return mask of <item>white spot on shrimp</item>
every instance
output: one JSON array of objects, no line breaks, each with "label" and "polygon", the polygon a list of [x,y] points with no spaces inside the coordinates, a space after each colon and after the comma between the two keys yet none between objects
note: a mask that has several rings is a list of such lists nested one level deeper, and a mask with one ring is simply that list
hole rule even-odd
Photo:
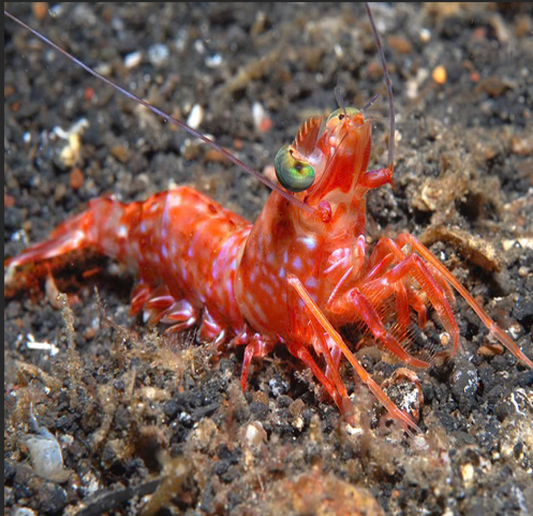
[{"label": "white spot on shrimp", "polygon": [[301,258],[298,256],[296,256],[293,260],[292,264],[294,269],[299,270],[301,270],[303,264]]},{"label": "white spot on shrimp", "polygon": [[255,269],[253,269],[250,274],[250,278],[253,284],[254,283],[257,281],[257,270]]},{"label": "white spot on shrimp", "polygon": [[140,225],[140,227],[141,233],[145,234],[147,229],[145,221],[142,221]]},{"label": "white spot on shrimp", "polygon": [[267,282],[261,285],[264,292],[270,296],[271,297],[275,296],[274,295],[274,289],[273,289],[271,284]]},{"label": "white spot on shrimp", "polygon": [[283,263],[287,264],[288,262],[288,251],[287,249],[284,253],[283,258]]},{"label": "white spot on shrimp", "polygon": [[161,253],[162,255],[165,259],[168,258],[168,250],[165,244],[163,244],[161,249]]},{"label": "white spot on shrimp", "polygon": [[285,278],[285,270],[282,266],[279,270],[279,274],[278,272],[280,278]]},{"label": "white spot on shrimp", "polygon": [[249,305],[261,321],[264,322],[267,320],[263,311],[260,305],[256,300],[254,295],[250,292],[249,291],[246,295],[247,301]]},{"label": "white spot on shrimp", "polygon": [[124,225],[120,225],[117,233],[120,238],[126,238],[128,233],[127,227]]},{"label": "white spot on shrimp", "polygon": [[306,245],[307,250],[312,251],[316,249],[317,243],[314,237],[305,237],[303,240],[305,247]]},{"label": "white spot on shrimp", "polygon": [[307,278],[304,283],[307,288],[310,289],[314,289],[317,287],[318,283],[318,281],[316,277],[314,276],[310,276],[312,277]]}]

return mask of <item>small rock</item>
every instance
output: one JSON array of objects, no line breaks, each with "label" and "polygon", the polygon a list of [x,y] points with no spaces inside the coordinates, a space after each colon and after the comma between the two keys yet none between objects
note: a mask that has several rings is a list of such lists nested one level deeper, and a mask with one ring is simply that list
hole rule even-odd
[{"label": "small rock", "polygon": [[388,45],[392,48],[397,52],[401,54],[407,54],[411,53],[412,49],[412,45],[408,40],[401,36],[392,35],[387,38]]},{"label": "small rock", "polygon": [[167,62],[170,53],[168,47],[163,44],[153,44],[148,49],[148,58],[151,64],[155,66],[161,66]]},{"label": "small rock", "polygon": [[36,514],[32,509],[25,507],[14,507],[11,513],[11,516],[36,516]]},{"label": "small rock", "polygon": [[252,447],[256,447],[263,443],[267,441],[267,435],[260,421],[255,421],[248,424],[245,431],[245,441]]},{"label": "small rock", "polygon": [[34,472],[39,476],[47,480],[55,482],[65,482],[69,477],[71,471],[63,469],[63,460],[61,448],[56,438],[44,427],[39,426],[32,412],[30,412],[30,426],[36,434],[32,434],[25,437],[25,443],[28,448],[29,453]]},{"label": "small rock", "polygon": [[432,78],[434,82],[440,85],[442,85],[446,83],[447,77],[447,72],[445,67],[441,65],[435,68],[432,73]]},{"label": "small rock", "polygon": [[476,368],[468,361],[459,359],[456,363],[452,375],[451,386],[452,394],[458,403],[467,410],[473,405],[478,388],[479,380]]},{"label": "small rock", "polygon": [[39,489],[38,495],[40,502],[40,507],[43,513],[48,514],[58,514],[63,510],[67,503],[67,496],[65,490],[59,486],[46,481]]},{"label": "small rock", "polygon": [[255,418],[256,419],[261,421],[265,420],[268,414],[268,407],[266,404],[258,402],[254,402],[250,404],[250,409],[251,413]]},{"label": "small rock", "polygon": [[84,182],[84,176],[82,171],[77,167],[76,167],[71,171],[70,176],[70,185],[73,190],[77,190],[83,186]]}]

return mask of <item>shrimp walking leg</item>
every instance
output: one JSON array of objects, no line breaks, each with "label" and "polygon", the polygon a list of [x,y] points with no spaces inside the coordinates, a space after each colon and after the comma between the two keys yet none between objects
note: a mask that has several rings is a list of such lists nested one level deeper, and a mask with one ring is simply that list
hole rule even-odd
[{"label": "shrimp walking leg", "polygon": [[[394,264],[406,256],[394,247],[394,252],[391,252],[391,246],[394,243],[388,238],[382,238],[377,243],[371,255],[369,268],[373,271],[365,276],[365,281],[368,282],[380,276]],[[448,302],[453,309],[455,306],[455,299],[453,291],[450,285],[437,269],[432,268],[431,272],[432,277],[436,280],[444,292]],[[420,304],[415,301],[418,306]],[[416,296],[418,297],[420,301],[420,296]],[[415,296],[417,295],[413,292]]]},{"label": "shrimp walking leg", "polygon": [[327,334],[333,341],[353,367],[361,380],[366,385],[394,419],[397,419],[405,429],[416,432],[420,431],[410,416],[405,412],[399,409],[388,397],[359,362],[324,314],[310,296],[305,287],[295,275],[289,275],[288,280],[289,284],[294,288],[305,306]]},{"label": "shrimp walking leg", "polygon": [[446,268],[420,241],[410,234],[405,233],[400,235],[396,239],[396,248],[395,253],[402,253],[401,248],[407,244],[411,246],[413,252],[417,252],[421,256],[444,277],[449,284],[460,294],[476,313],[483,323],[502,345],[508,349],[516,358],[533,369],[533,361],[528,358],[497,324],[490,318],[486,312],[472,296]]},{"label": "shrimp walking leg", "polygon": [[356,314],[361,317],[372,333],[376,340],[382,342],[385,348],[406,363],[414,367],[423,368],[428,368],[431,364],[411,356],[391,333],[386,330],[376,311],[366,297],[355,287],[349,294],[352,303]]},{"label": "shrimp walking leg", "polygon": [[453,348],[452,353],[455,353],[459,342],[459,330],[445,292],[441,287],[440,284],[431,273],[421,258],[417,255],[413,254],[406,257],[398,246],[390,239],[384,237],[383,241],[389,248],[391,252],[397,259],[399,263],[380,278],[376,279],[371,282],[366,284],[363,291],[367,295],[372,298],[380,295],[380,292],[386,292],[387,288],[409,276],[416,280],[423,292],[425,292],[438,315],[439,319],[450,336],[453,344]]},{"label": "shrimp walking leg", "polygon": [[[253,357],[263,358],[271,352],[275,343],[256,332],[246,344],[242,366],[241,371],[241,385],[244,393],[247,384],[251,362]],[[235,345],[241,344],[240,342]]]},{"label": "shrimp walking leg", "polygon": [[288,349],[291,354],[301,360],[312,372],[341,410],[343,409],[342,398],[336,387],[322,371],[304,345],[300,343],[289,343]]}]

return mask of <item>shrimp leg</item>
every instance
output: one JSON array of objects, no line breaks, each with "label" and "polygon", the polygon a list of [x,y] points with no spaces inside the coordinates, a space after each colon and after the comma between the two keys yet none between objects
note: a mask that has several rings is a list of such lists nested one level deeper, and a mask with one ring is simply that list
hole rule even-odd
[{"label": "shrimp leg", "polygon": [[[418,255],[410,255],[406,257],[402,254],[403,258],[394,268],[390,270],[381,277],[365,285],[363,290],[364,294],[375,302],[380,300],[388,296],[388,290],[395,287],[399,282],[403,282],[407,276],[412,276],[420,285],[422,289],[427,295],[445,329],[449,334],[453,344],[452,353],[455,353],[459,343],[459,329],[456,322],[450,305],[448,302],[444,292],[422,260]],[[396,245],[391,241],[392,245]]]},{"label": "shrimp leg", "polygon": [[407,413],[399,409],[388,397],[359,362],[345,343],[340,335],[331,324],[325,315],[311,298],[305,287],[297,277],[289,274],[288,279],[289,284],[295,289],[298,295],[308,310],[317,321],[330,338],[334,341],[336,345],[351,364],[362,381],[366,385],[394,419],[396,419],[402,424],[403,428],[409,431],[420,432],[418,427]]},{"label": "shrimp leg", "polygon": [[395,242],[389,241],[387,244],[392,253],[400,259],[405,258],[405,255],[401,249],[407,244],[410,244],[412,251],[416,252],[425,260],[462,296],[475,312],[493,336],[518,359],[529,367],[533,369],[533,361],[528,358],[522,351],[492,319],[488,315],[480,305],[471,295],[434,255],[419,241],[412,235],[405,233],[398,236]]}]

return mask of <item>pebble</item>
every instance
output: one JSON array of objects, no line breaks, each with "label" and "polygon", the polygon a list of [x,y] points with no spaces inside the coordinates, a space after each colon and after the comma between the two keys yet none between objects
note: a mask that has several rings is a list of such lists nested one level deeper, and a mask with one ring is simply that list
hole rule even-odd
[{"label": "pebble", "polygon": [[25,436],[25,443],[28,449],[34,472],[40,477],[50,481],[59,482],[64,482],[69,478],[70,471],[63,469],[63,460],[61,448],[56,438],[44,427],[38,425],[37,421],[31,411],[30,416],[30,426],[35,433]]},{"label": "pebble", "polygon": [[151,64],[155,66],[161,66],[167,62],[170,53],[168,47],[163,44],[153,44],[148,49],[148,58]]},{"label": "pebble", "polygon": [[205,62],[206,66],[209,68],[215,68],[219,67],[222,63],[223,61],[222,57],[218,54],[214,54],[214,55],[206,57]]},{"label": "pebble", "polygon": [[445,67],[441,65],[439,65],[433,70],[432,74],[432,78],[434,82],[441,85],[446,83],[447,77],[447,72]]},{"label": "pebble", "polygon": [[389,46],[393,48],[396,51],[401,54],[408,54],[412,52],[412,46],[410,42],[402,36],[398,36],[394,35],[389,37],[387,40]]},{"label": "pebble", "polygon": [[518,271],[518,275],[523,278],[527,276],[528,276],[529,272],[530,272],[529,268],[525,267],[526,266],[521,266]]},{"label": "pebble", "polygon": [[245,431],[245,439],[248,444],[253,447],[256,447],[263,443],[267,441],[267,434],[263,427],[262,423],[259,421],[255,421],[248,424]]},{"label": "pebble", "polygon": [[33,2],[32,5],[32,13],[35,18],[39,20],[43,20],[46,16],[48,12],[48,3],[46,2]]},{"label": "pebble", "polygon": [[187,119],[187,125],[194,129],[198,129],[201,124],[203,120],[204,114],[204,110],[202,106],[196,103],[192,108]]},{"label": "pebble", "polygon": [[77,190],[81,188],[83,186],[84,182],[84,177],[83,173],[80,168],[76,167],[71,171],[70,176],[70,185],[73,190]]},{"label": "pebble", "polygon": [[67,496],[65,490],[59,486],[49,482],[42,485],[39,489],[38,495],[42,512],[46,514],[60,514],[67,504]]},{"label": "pebble", "polygon": [[124,61],[125,68],[132,69],[138,66],[142,61],[142,54],[140,51],[136,51],[125,56]]},{"label": "pebble", "polygon": [[10,514],[12,515],[10,516],[36,516],[36,514],[32,509],[25,507],[14,507]]},{"label": "pebble", "polygon": [[422,28],[420,31],[419,35],[421,42],[426,43],[427,43],[430,41],[431,37],[431,32],[430,30],[426,28]]}]

